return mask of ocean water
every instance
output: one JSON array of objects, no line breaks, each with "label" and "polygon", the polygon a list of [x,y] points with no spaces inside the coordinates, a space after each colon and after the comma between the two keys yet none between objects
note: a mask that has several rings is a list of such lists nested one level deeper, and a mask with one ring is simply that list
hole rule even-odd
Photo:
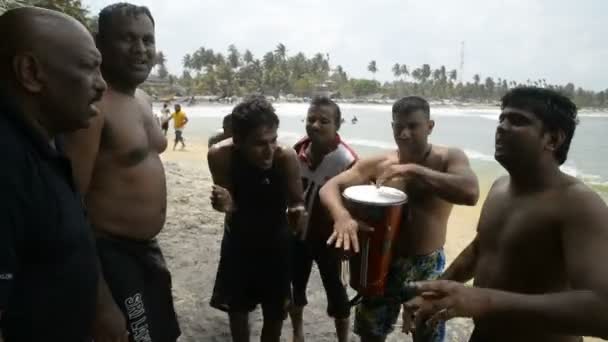
[{"label": "ocean water", "polygon": [[[439,106],[431,108],[431,116],[437,122],[430,138],[431,143],[450,145],[463,148],[470,159],[473,169],[484,176],[495,178],[507,172],[494,160],[494,135],[500,108],[464,108]],[[608,201],[608,160],[605,156],[608,151],[608,115],[604,116],[600,113],[583,111],[579,113],[580,121],[574,136],[567,162],[562,166],[562,170],[584,181]],[[391,118],[391,105],[340,104],[345,122],[340,130],[341,136],[362,156],[378,153],[383,150],[395,148],[390,126]],[[231,111],[232,105],[200,105],[183,108],[191,120],[184,136],[204,139],[220,129],[222,117]],[[284,144],[292,144],[305,134],[304,120],[308,105],[299,103],[279,103],[274,105],[281,120],[279,135],[280,142]],[[359,119],[355,125],[350,122],[354,115]],[[159,113],[159,108],[155,108],[155,112]]]}]

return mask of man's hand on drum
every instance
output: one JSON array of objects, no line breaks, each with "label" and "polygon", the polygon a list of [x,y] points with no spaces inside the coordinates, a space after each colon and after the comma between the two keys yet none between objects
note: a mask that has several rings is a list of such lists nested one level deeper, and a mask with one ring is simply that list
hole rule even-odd
[{"label": "man's hand on drum", "polygon": [[415,176],[415,172],[419,167],[419,165],[411,163],[406,164],[393,164],[386,167],[381,175],[377,178],[376,183],[377,186],[381,186],[392,179],[396,178],[400,178],[406,181],[406,182],[410,179]]},{"label": "man's hand on drum", "polygon": [[363,222],[354,220],[350,215],[345,215],[334,223],[334,231],[328,240],[326,244],[331,245],[335,243],[335,248],[342,248],[347,255],[351,250],[351,246],[354,253],[359,253],[358,231],[360,230],[369,232],[373,231],[373,228]]},{"label": "man's hand on drum", "polygon": [[225,213],[229,213],[234,211],[234,206],[232,198],[230,193],[227,189],[222,187],[218,185],[213,185],[212,188],[211,198],[210,196],[212,207],[216,210]]}]

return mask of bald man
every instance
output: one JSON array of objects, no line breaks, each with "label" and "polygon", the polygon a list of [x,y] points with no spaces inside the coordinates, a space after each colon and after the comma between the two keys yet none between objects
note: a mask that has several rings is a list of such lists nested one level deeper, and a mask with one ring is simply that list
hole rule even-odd
[{"label": "bald man", "polygon": [[73,163],[77,183],[84,195],[92,226],[97,238],[97,246],[103,273],[98,314],[95,331],[96,340],[116,340],[128,329],[131,341],[175,341],[180,334],[172,298],[171,277],[156,239],[164,224],[166,212],[166,185],[164,169],[160,156],[168,144],[154,117],[148,95],[136,88],[146,80],[154,64],[155,50],[154,19],[147,8],[125,3],[119,3],[102,9],[99,15],[96,42],[103,57],[101,71],[109,86],[99,105],[101,115],[96,117],[90,128],[73,134],[68,138],[68,152]]},{"label": "bald man", "polygon": [[0,280],[0,341],[60,341],[77,342],[90,341],[92,324],[95,316],[98,270],[94,240],[87,222],[81,198],[73,181],[69,160],[64,155],[59,134],[89,127],[90,120],[99,113],[93,103],[100,99],[106,85],[100,74],[101,55],[96,48],[92,37],[84,27],[74,19],[60,13],[36,8],[23,8],[6,12],[0,19],[0,34],[3,40],[0,49],[0,145],[4,147],[2,154],[3,165],[0,169]]}]

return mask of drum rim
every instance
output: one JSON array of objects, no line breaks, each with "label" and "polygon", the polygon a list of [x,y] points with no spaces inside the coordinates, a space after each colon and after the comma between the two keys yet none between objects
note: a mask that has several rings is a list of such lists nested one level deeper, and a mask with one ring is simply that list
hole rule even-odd
[{"label": "drum rim", "polygon": [[342,192],[342,196],[346,199],[350,201],[355,203],[368,205],[372,206],[383,207],[389,207],[403,205],[401,204],[407,203],[408,199],[408,197],[406,193],[398,189],[392,188],[393,189],[398,191],[402,193],[405,197],[404,199],[399,201],[390,203],[386,203],[368,202],[363,200],[355,199],[346,195],[346,190],[353,187],[369,186],[373,186],[374,185],[369,185],[363,184],[361,185],[357,185],[351,186],[347,188]]}]

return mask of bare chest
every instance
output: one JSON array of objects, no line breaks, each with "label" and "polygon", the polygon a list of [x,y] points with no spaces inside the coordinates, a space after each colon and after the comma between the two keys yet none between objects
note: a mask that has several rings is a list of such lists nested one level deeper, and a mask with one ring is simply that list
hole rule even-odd
[{"label": "bare chest", "polygon": [[561,244],[559,212],[551,202],[541,196],[534,196],[519,198],[505,194],[494,197],[488,202],[480,219],[478,232],[480,260],[478,266],[479,280],[486,285],[499,285],[506,288],[526,290],[531,292],[542,291],[561,283],[564,275],[563,258]]},{"label": "bare chest", "polygon": [[102,133],[101,146],[102,153],[110,155],[113,159],[126,166],[135,165],[144,160],[151,153],[160,154],[166,146],[166,142],[159,128],[154,122],[152,118],[152,114],[149,108],[135,101],[129,103],[124,103],[119,106],[115,106],[105,113],[105,121]]}]

